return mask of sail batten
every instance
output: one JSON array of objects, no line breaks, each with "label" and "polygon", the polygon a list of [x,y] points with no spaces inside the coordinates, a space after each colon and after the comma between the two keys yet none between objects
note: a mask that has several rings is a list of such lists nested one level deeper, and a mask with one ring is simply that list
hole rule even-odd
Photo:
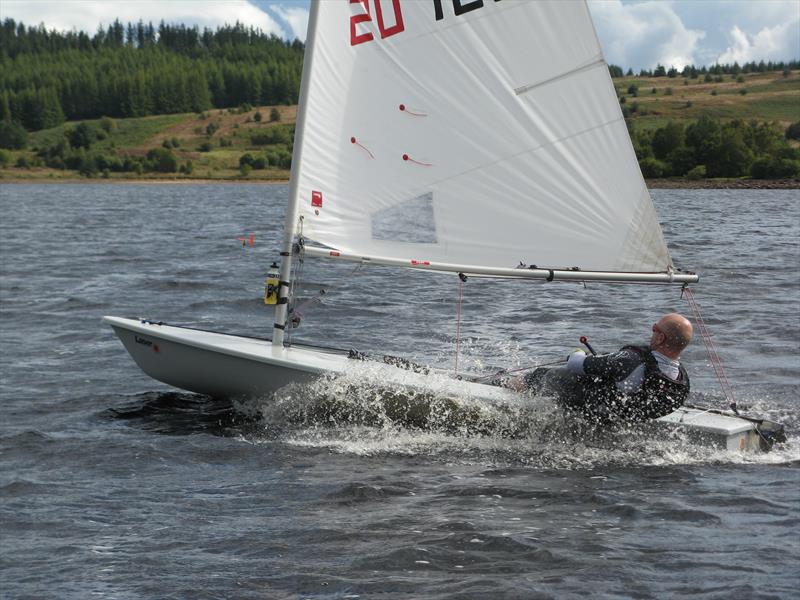
[{"label": "sail batten", "polygon": [[546,80],[518,87],[513,90],[518,96],[539,87],[552,83],[559,80],[599,66],[608,66],[605,60],[601,55],[589,64],[583,65],[564,73],[558,75]]},{"label": "sail batten", "polygon": [[440,15],[429,1],[367,0],[356,2],[319,2],[310,85],[303,107],[303,159],[293,166],[293,183],[306,237],[349,254],[404,259],[412,245],[434,263],[505,268],[525,257],[535,257],[539,264],[578,265],[590,271],[668,273],[673,267],[655,211],[642,177],[585,2],[508,0],[470,5],[475,8],[456,15],[445,1]]}]

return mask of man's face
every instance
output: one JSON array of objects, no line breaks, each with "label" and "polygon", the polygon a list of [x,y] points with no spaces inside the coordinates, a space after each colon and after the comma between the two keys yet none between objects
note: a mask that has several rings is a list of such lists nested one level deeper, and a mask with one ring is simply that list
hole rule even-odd
[{"label": "man's face", "polygon": [[650,342],[650,347],[656,347],[663,343],[666,339],[666,335],[663,331],[659,325],[659,323],[655,323],[652,327],[652,334]]}]

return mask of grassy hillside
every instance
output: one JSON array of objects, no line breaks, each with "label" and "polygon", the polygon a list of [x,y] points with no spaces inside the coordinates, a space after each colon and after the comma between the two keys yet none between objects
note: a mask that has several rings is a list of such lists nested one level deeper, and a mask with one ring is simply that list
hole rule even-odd
[{"label": "grassy hillside", "polygon": [[[90,152],[112,156],[144,157],[152,149],[167,146],[182,167],[191,162],[191,173],[125,172],[98,173],[94,176],[114,180],[160,179],[173,180],[210,179],[215,180],[241,179],[267,181],[287,181],[289,176],[288,164],[253,168],[245,176],[240,168],[240,157],[248,153],[255,158],[265,158],[270,154],[280,153],[284,157],[291,154],[291,133],[296,117],[296,106],[279,106],[275,107],[256,107],[245,110],[211,110],[201,114],[190,113],[127,119],[101,119],[84,121],[104,137],[91,142]],[[70,179],[80,176],[75,170],[50,168],[36,165],[36,150],[56,145],[77,123],[68,122],[60,126],[29,134],[28,148],[20,151],[7,151],[11,156],[10,165],[0,170],[0,179]],[[282,137],[289,142],[261,143],[259,134],[284,129]],[[15,166],[23,156],[31,166],[27,168],[19,168]],[[269,121],[273,108],[277,113],[277,120]]]},{"label": "grassy hillside", "polygon": [[[668,120],[693,121],[704,115],[720,119],[736,119],[766,121],[778,121],[784,127],[800,119],[800,72],[793,71],[785,78],[781,72],[754,73],[737,76],[722,76],[722,82],[705,82],[702,77],[693,79],[659,77],[655,78],[629,77],[614,79],[619,98],[625,98],[623,106],[627,107],[633,120],[634,128],[653,129],[663,126]],[[632,84],[638,87],[637,96],[633,96],[628,90]]]},{"label": "grassy hillside", "polygon": [[[193,113],[125,119],[85,121],[99,134],[87,151],[113,157],[144,157],[154,148],[169,147],[184,172],[166,173],[105,170],[90,176],[115,180],[160,179],[171,180],[211,179],[220,180],[287,181],[289,176],[288,157],[291,152],[291,133],[296,116],[296,107],[279,106],[207,111],[201,114]],[[796,71],[785,76],[780,72],[725,76],[722,81],[706,82],[702,79],[625,77],[614,80],[618,95],[635,131],[657,129],[670,120],[689,123],[704,115],[724,120],[738,119],[779,122],[782,128],[800,120],[800,73]],[[0,179],[73,179],[81,176],[76,170],[42,167],[35,150],[52,147],[78,126],[78,122],[69,122],[57,127],[29,134],[27,149],[6,152],[6,166],[0,169]],[[241,168],[240,158],[249,153],[249,167]],[[635,95],[628,90],[632,85],[638,88]]]}]

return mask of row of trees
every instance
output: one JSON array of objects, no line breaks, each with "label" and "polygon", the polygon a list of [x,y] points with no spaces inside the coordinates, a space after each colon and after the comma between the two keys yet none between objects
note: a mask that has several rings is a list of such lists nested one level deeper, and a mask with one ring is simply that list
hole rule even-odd
[{"label": "row of trees", "polygon": [[[716,64],[710,67],[702,66],[687,65],[680,71],[673,66],[668,69],[659,63],[655,69],[650,70],[644,69],[640,70],[638,77],[662,77],[675,78],[679,76],[695,79],[701,76],[715,76],[728,75],[737,76],[741,74],[773,72],[778,71],[786,72],[800,68],[800,61],[796,60],[787,61],[767,62],[761,61],[757,63],[753,61],[739,65],[737,61],[732,64]],[[632,68],[625,71],[619,65],[609,65],[609,70],[613,78],[630,77],[636,76]]]},{"label": "row of trees", "polygon": [[[88,151],[82,147],[69,149],[53,147],[53,154],[37,154],[32,160],[25,156],[19,156],[14,166],[21,168],[48,166],[52,168],[73,170],[87,177],[91,177],[101,174],[107,177],[113,172],[129,172],[139,174],[150,172],[191,174],[194,169],[191,159],[182,164],[179,159],[170,149],[154,148],[144,156],[124,156]],[[0,167],[11,166],[11,154],[0,148]]]},{"label": "row of trees", "polygon": [[162,21],[156,29],[151,22],[146,24],[141,21],[124,25],[118,19],[106,29],[101,28],[91,37],[85,32],[48,30],[42,25],[31,27],[6,18],[0,25],[0,56],[14,58],[21,54],[41,54],[63,52],[69,50],[91,51],[106,48],[118,49],[124,47],[143,48],[156,46],[187,55],[198,56],[205,54],[234,53],[241,47],[278,46],[288,48],[294,53],[303,51],[303,44],[298,39],[290,43],[285,42],[273,34],[267,35],[259,30],[237,23],[232,26],[226,25],[213,30],[208,28],[188,27],[182,24],[167,24]]},{"label": "row of trees", "polygon": [[241,25],[220,28],[215,31],[161,24],[157,32],[151,25],[129,24],[126,29],[118,22],[91,38],[82,33],[47,31],[42,27],[30,29],[7,18],[0,29],[0,119],[19,122],[30,131],[56,126],[66,120],[112,117],[135,117],[182,112],[200,112],[213,107],[226,108],[248,103],[254,105],[295,104],[297,100],[303,57],[303,44],[297,41],[290,43]]},{"label": "row of trees", "polygon": [[704,117],[688,125],[673,121],[655,130],[632,131],[632,138],[641,169],[645,177],[686,176],[690,178],[750,176],[759,179],[800,177],[800,149],[791,146],[787,138],[800,136],[800,122],[793,124],[785,131],[775,123],[736,120],[727,122]]}]

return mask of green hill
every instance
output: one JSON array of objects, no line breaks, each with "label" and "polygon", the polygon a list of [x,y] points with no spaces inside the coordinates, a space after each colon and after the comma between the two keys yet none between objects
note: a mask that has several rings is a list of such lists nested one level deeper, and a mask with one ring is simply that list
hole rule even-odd
[{"label": "green hill", "polygon": [[[791,71],[785,76],[779,70],[774,72],[716,76],[722,81],[706,81],[702,78],[634,77],[614,78],[614,84],[620,99],[625,98],[623,106],[632,118],[635,129],[654,129],[662,126],[669,120],[692,121],[704,116],[719,119],[734,119],[768,121],[777,121],[785,127],[791,123],[800,120],[800,71]],[[636,97],[628,91],[633,86],[637,86]]]},{"label": "green hill", "polygon": [[[194,179],[288,181],[296,106],[276,106],[235,109],[217,109],[198,114],[191,113],[123,119],[100,119],[65,123],[57,127],[28,134],[28,149],[8,152],[7,166],[0,168],[0,179],[71,179],[82,176],[105,178],[115,180],[157,179],[170,180],[190,180]],[[70,154],[76,153],[61,141],[77,129],[78,123],[85,123],[94,136],[88,148],[76,150],[87,158],[101,156],[108,162],[106,168],[87,169],[67,163],[63,169],[47,165],[48,159],[41,156],[45,149],[57,147],[60,142]],[[174,155],[175,169],[153,169],[148,166],[148,156],[157,153]],[[124,169],[126,159],[134,166]]]},{"label": "green hill", "polygon": [[[0,179],[54,180],[87,177],[117,180],[159,179],[170,180],[192,180],[287,181],[289,174],[296,106],[273,106],[251,107],[246,105],[237,109],[214,109],[201,113],[189,113],[122,119],[101,119],[68,122],[52,128],[30,133],[24,150],[0,150]],[[670,164],[667,157],[649,149],[669,122],[675,130],[683,131],[702,117],[710,117],[721,125],[741,120],[746,135],[752,121],[773,123],[760,129],[782,139],[770,141],[778,160],[797,161],[800,157],[797,141],[785,141],[782,134],[790,124],[800,121],[800,72],[792,71],[718,76],[716,81],[678,77],[624,77],[613,80],[646,176],[659,176],[659,171],[647,171],[656,163]],[[749,164],[753,164],[767,149],[750,148]],[[73,147],[79,126],[84,134],[84,146]]]}]

